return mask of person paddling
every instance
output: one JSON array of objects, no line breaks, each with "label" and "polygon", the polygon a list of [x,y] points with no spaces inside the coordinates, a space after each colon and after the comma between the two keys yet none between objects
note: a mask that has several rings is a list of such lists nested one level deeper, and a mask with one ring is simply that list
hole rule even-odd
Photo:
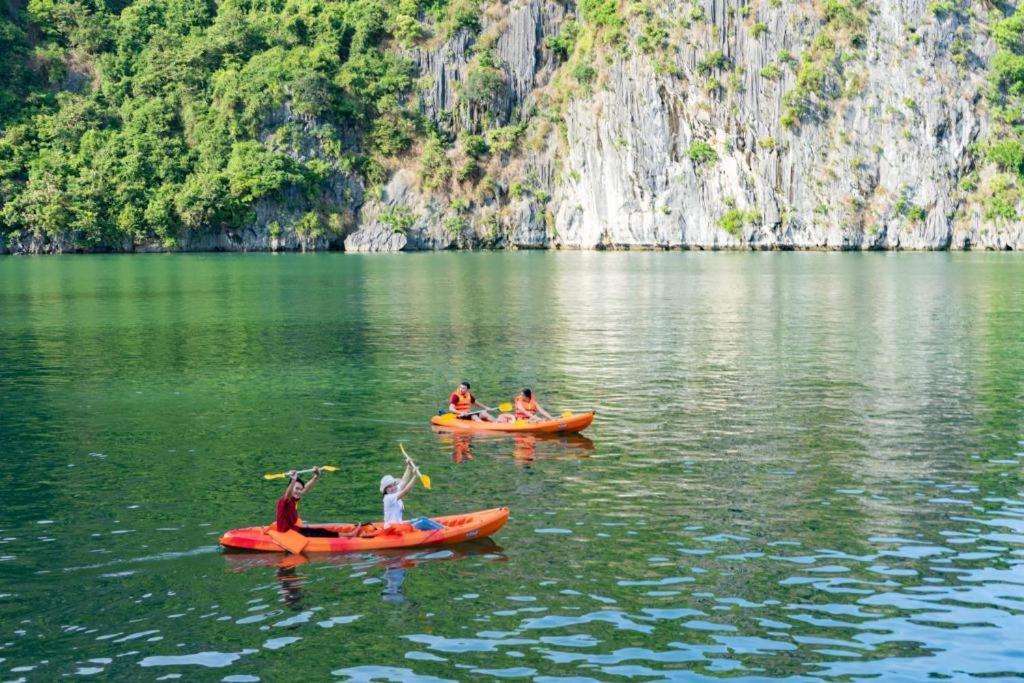
[{"label": "person paddling", "polygon": [[385,475],[380,482],[380,491],[382,496],[385,528],[403,522],[404,503],[402,499],[410,492],[415,480],[414,472],[411,463],[407,462],[405,471],[400,481],[390,475]]},{"label": "person paddling", "polygon": [[514,411],[515,419],[532,420],[530,421],[539,420],[538,416],[542,416],[549,420],[555,419],[537,402],[529,388],[524,388],[520,394],[516,396],[514,403]]},{"label": "person paddling", "polygon": [[[479,403],[470,391],[470,383],[464,380],[450,396],[449,411],[454,414],[460,419],[469,419],[477,421],[493,421],[492,417],[487,411],[492,410],[489,407]],[[477,405],[484,410],[473,410]]]},{"label": "person paddling", "polygon": [[293,469],[286,474],[290,481],[284,493],[278,501],[276,511],[276,531],[283,533],[293,530],[307,537],[338,537],[338,533],[323,528],[300,526],[297,509],[299,501],[318,482],[321,472],[321,467],[313,467],[314,473],[309,482],[304,482]]}]

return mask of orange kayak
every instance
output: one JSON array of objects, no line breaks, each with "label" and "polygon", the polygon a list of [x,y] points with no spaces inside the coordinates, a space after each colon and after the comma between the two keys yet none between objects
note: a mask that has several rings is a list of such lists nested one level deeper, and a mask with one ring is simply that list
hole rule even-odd
[{"label": "orange kayak", "polygon": [[322,524],[308,526],[344,535],[336,537],[307,537],[295,530],[282,533],[277,531],[274,525],[243,528],[228,531],[219,540],[221,545],[230,548],[270,552],[315,553],[330,553],[377,550],[456,543],[486,537],[498,531],[508,519],[509,511],[506,507],[432,519],[443,526],[439,529],[423,531],[414,528],[408,521],[385,528],[382,522],[369,524]]},{"label": "orange kayak", "polygon": [[443,420],[441,415],[431,418],[431,424],[438,429],[455,432],[486,432],[550,434],[559,433],[572,433],[581,431],[592,423],[595,413],[591,411],[568,417],[557,418],[553,420],[537,422],[529,422],[520,420],[505,423],[477,421],[465,419]]}]

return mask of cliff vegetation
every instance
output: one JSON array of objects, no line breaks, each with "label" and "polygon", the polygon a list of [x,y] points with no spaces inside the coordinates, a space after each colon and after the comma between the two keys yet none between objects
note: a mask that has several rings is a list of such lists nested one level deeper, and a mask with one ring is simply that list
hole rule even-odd
[{"label": "cliff vegetation", "polygon": [[964,0],[471,0],[28,0],[12,0],[0,13],[0,251],[344,248],[359,251],[468,247],[669,248],[1024,248],[1024,7]]}]

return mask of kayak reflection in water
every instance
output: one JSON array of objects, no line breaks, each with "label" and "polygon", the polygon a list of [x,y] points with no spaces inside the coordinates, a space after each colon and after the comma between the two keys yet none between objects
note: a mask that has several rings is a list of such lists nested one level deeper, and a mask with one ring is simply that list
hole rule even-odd
[{"label": "kayak reflection in water", "polygon": [[[290,481],[284,493],[277,503],[276,516],[276,531],[283,533],[293,529],[303,535],[309,537],[337,537],[342,534],[325,529],[301,526],[297,510],[298,504],[301,499],[318,481],[322,470],[315,466],[313,476],[308,483],[303,481],[293,469],[286,474]],[[345,535],[354,535],[354,531]]]}]

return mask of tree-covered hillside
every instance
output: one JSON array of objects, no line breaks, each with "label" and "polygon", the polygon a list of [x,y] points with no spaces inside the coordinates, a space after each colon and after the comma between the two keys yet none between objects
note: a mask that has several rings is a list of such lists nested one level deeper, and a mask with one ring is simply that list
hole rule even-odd
[{"label": "tree-covered hillside", "polygon": [[[322,211],[317,202],[329,174],[339,171],[380,181],[383,160],[405,151],[427,126],[405,97],[414,79],[411,64],[388,46],[420,38],[425,31],[420,19],[429,15],[437,31],[476,23],[475,8],[459,5],[354,0],[142,0],[122,3],[97,0],[31,0],[26,8],[10,7],[0,17],[0,57],[6,76],[0,96],[0,223],[5,231],[24,230],[53,234],[73,230],[88,245],[154,235],[171,243],[183,229],[239,227],[250,221],[255,200],[288,191],[289,202],[305,207],[303,231],[342,230],[347,217]],[[319,142],[309,150],[310,134]]]},{"label": "tree-covered hillside", "polygon": [[451,246],[916,249],[947,248],[1024,248],[1024,9],[1011,2],[977,3],[963,0],[333,0],[31,0],[8,0],[0,18],[0,251],[321,248],[342,246],[353,251],[447,248]]}]

